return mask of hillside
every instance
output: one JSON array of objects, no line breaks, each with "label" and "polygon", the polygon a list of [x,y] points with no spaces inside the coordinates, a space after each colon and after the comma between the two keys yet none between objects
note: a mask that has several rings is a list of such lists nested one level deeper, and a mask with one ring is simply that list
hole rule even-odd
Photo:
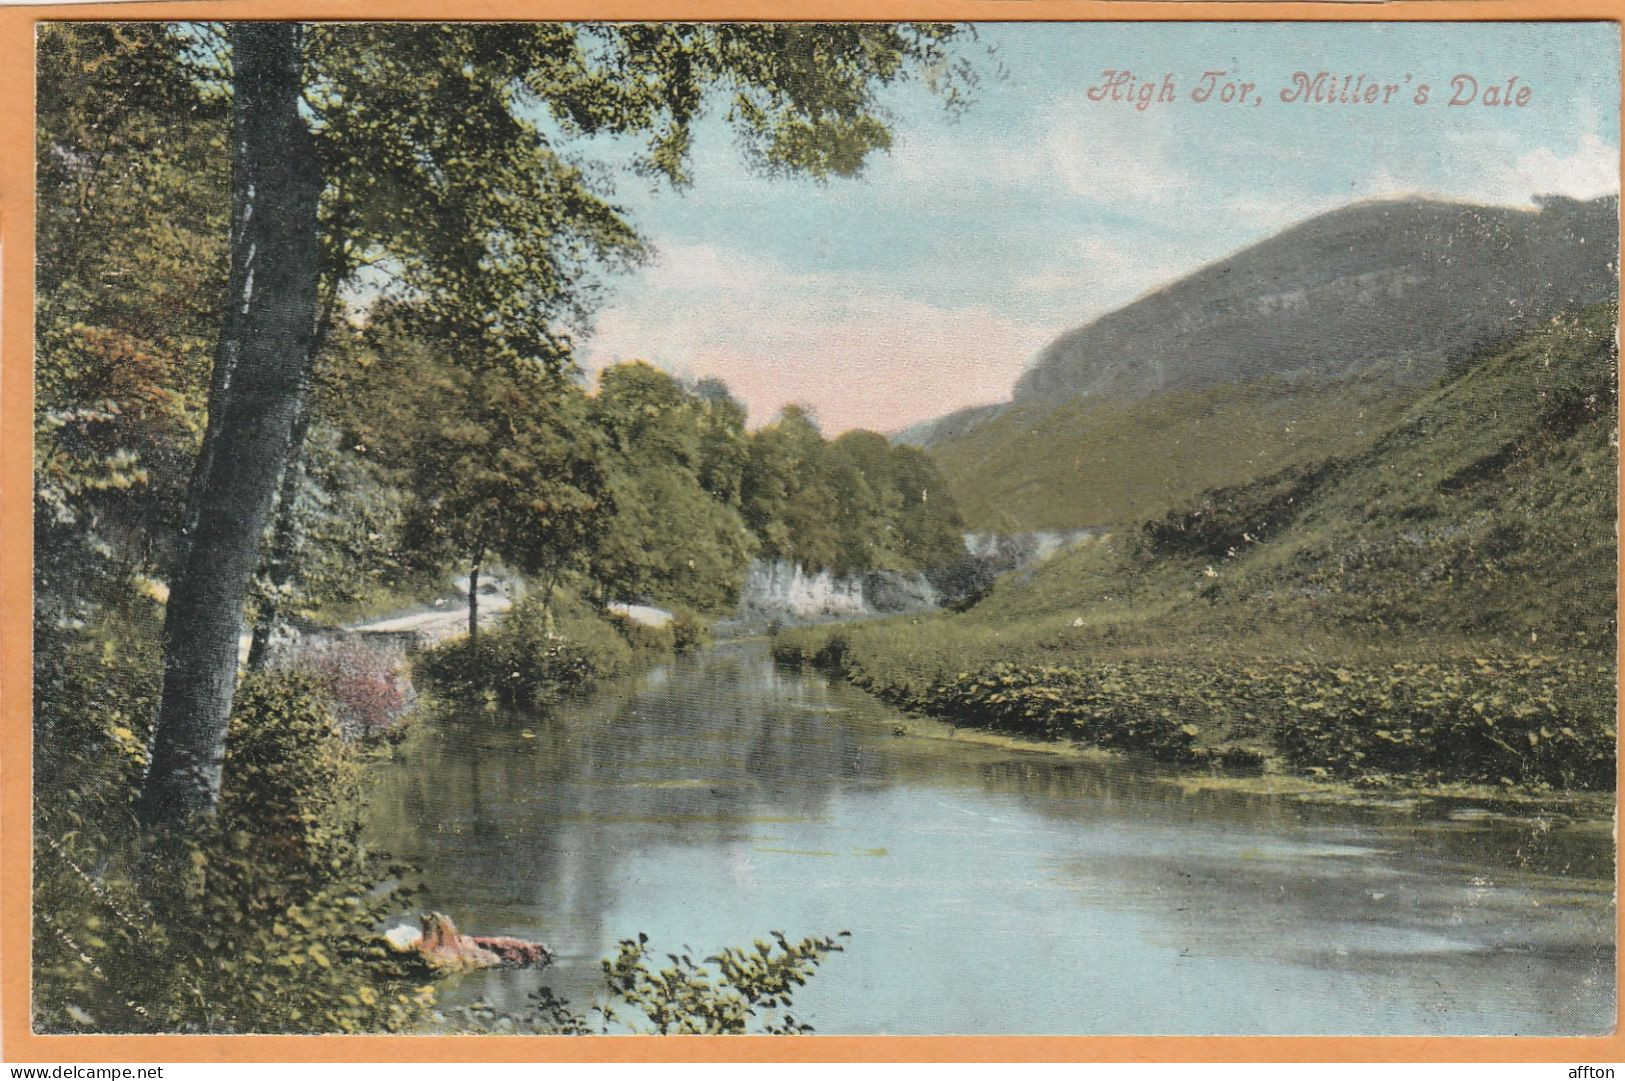
[{"label": "hillside", "polygon": [[[832,662],[859,681],[922,710],[977,694],[991,656],[1012,663],[1019,681],[1054,666],[1068,666],[1064,685],[1105,664],[1159,703],[1159,716],[1187,723],[1151,749],[1220,753],[1242,742],[1291,761],[1304,725],[1357,754],[1343,762],[1354,773],[1363,755],[1400,751],[1367,746],[1378,732],[1445,770],[1460,725],[1470,725],[1482,776],[1579,784],[1581,758],[1592,784],[1611,777],[1616,626],[1617,398],[1616,306],[1564,314],[1442,377],[1355,452],[1298,465],[1246,484],[1210,491],[1164,515],[1002,581],[972,610],[899,627],[885,623],[786,641],[780,652]],[[1298,747],[1305,762],[1332,750]]]},{"label": "hillside", "polygon": [[1198,389],[1176,389],[1134,400],[1087,396],[1069,397],[1056,403],[1028,401],[1011,404],[986,421],[932,446],[928,451],[947,480],[965,520],[975,528],[1005,532],[1113,525],[1158,514],[1213,486],[1244,482],[1300,461],[1360,447],[1417,394],[1415,385],[1379,377],[1347,377],[1323,384],[1302,385],[1271,377]]},{"label": "hillside", "polygon": [[1561,310],[1609,299],[1616,289],[1617,197],[1584,202],[1546,199],[1538,211],[1415,200],[1357,203],[1296,225],[1062,336],[1040,353],[1006,405],[973,408],[912,429],[902,437],[930,449],[973,528],[1014,530],[1122,523],[1161,511],[1210,486],[1238,483],[1296,462],[1360,449],[1369,434],[1461,360]]}]

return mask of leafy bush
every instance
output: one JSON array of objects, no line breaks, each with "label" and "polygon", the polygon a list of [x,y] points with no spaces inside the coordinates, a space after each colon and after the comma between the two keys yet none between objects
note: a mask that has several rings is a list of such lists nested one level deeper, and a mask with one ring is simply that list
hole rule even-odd
[{"label": "leafy bush", "polygon": [[972,608],[991,592],[1000,573],[1014,568],[1015,564],[967,553],[942,566],[930,569],[926,572],[929,580],[942,596],[942,606],[948,610],[962,612]]},{"label": "leafy bush", "polygon": [[36,804],[34,1020],[41,1031],[162,1032],[331,1032],[402,1031],[418,1024],[433,1004],[433,992],[377,938],[375,927],[399,902],[399,892],[378,887],[398,874],[360,846],[360,770],[319,685],[309,678],[274,673],[246,679],[238,695],[228,738],[225,789],[216,821],[183,845],[154,846],[132,829],[128,813],[88,823],[67,803]]},{"label": "leafy bush", "polygon": [[766,1034],[810,1034],[814,1029],[789,1013],[795,991],[809,981],[828,954],[845,949],[838,940],[850,935],[808,937],[794,943],[775,930],[771,942],[756,940],[749,949],[731,948],[697,962],[687,954],[667,954],[664,967],[651,960],[647,935],[621,941],[614,956],[601,961],[605,996],[582,1015],[546,986],[531,995],[533,1005],[527,1016],[503,1015],[482,1006],[465,1010],[462,1027],[468,1031],[527,1031],[576,1035],[619,1034],[689,1035],[730,1035],[756,1031]]},{"label": "leafy bush", "polygon": [[621,613],[610,611],[605,617],[625,641],[636,657],[643,658],[659,657],[672,654],[676,647],[675,629],[670,622],[659,625],[644,623]]},{"label": "leafy bush", "polygon": [[710,642],[710,625],[704,618],[687,608],[678,607],[673,609],[673,619],[670,626],[673,636],[673,644],[675,652],[680,655],[696,652],[704,648]]},{"label": "leafy bush", "polygon": [[516,603],[499,626],[482,633],[477,640],[459,639],[426,652],[419,661],[419,671],[447,696],[467,700],[490,699],[512,707],[541,706],[627,669],[634,653],[616,629],[566,594],[555,593],[555,603],[549,607],[538,597],[527,597]]},{"label": "leafy bush", "polygon": [[816,628],[780,629],[773,634],[771,649],[773,657],[781,663],[793,665],[810,665],[831,673],[845,677],[855,676],[851,663],[849,639],[840,629],[826,627]]},{"label": "leafy bush", "polygon": [[34,647],[34,783],[35,797],[48,806],[73,811],[78,822],[97,821],[120,814],[143,773],[147,759],[146,743],[161,684],[158,646],[162,629],[162,610],[143,597],[122,606],[97,608],[87,619],[63,620],[45,617],[36,621]]},{"label": "leafy bush", "polygon": [[328,700],[325,685],[310,676],[291,672],[247,676],[238,688],[228,735],[218,818],[223,831],[254,839],[264,855],[288,872],[308,872],[318,881],[333,865],[350,865],[357,859],[361,802],[361,767]]}]

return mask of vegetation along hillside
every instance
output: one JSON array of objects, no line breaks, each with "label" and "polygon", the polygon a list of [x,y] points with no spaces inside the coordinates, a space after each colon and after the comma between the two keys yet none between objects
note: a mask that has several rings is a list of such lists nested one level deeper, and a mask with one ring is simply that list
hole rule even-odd
[{"label": "vegetation along hillside", "polygon": [[901,438],[926,446],[940,466],[972,527],[1009,530],[1121,524],[1164,511],[1210,487],[1244,482],[1296,463],[1357,452],[1439,377],[1492,344],[1564,310],[1607,300],[1615,287],[1617,198],[1583,202],[1547,198],[1531,211],[1414,199],[1360,203],[1323,214],[1191,274],[1058,339],[1039,354],[1006,404],[968,410],[913,429]]},{"label": "vegetation along hillside", "polygon": [[1610,304],[1562,314],[1444,375],[1354,452],[1289,467],[1252,482],[1208,491],[1168,512],[1001,582],[987,598],[965,613],[782,635],[775,646],[782,659],[817,661],[907,706],[1014,729],[1148,751],[1165,759],[1344,776],[1369,784],[1448,778],[1506,785],[1608,788],[1613,783],[1616,637],[1617,309]]}]

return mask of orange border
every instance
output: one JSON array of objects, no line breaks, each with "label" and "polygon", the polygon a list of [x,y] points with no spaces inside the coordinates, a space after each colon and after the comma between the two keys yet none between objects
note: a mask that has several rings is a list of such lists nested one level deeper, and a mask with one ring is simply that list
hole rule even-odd
[{"label": "orange border", "polygon": [[[320,19],[597,19],[601,20],[922,19],[981,21],[1392,21],[1625,20],[1625,0],[1391,0],[1385,3],[1223,2],[1141,2],[1134,0],[646,0],[195,0],[0,8],[0,253],[0,501],[0,842],[5,848],[0,884],[0,1055],[9,1062],[436,1062],[883,1061],[966,1062],[1011,1061],[1242,1062],[1340,1061],[1617,1063],[1625,1060],[1625,1033],[1592,1038],[1294,1037],[597,1037],[37,1036],[29,1030],[30,795],[32,482],[33,110],[33,24],[51,20],[289,18]],[[1625,967],[1616,948],[1616,986],[1625,988]]]}]

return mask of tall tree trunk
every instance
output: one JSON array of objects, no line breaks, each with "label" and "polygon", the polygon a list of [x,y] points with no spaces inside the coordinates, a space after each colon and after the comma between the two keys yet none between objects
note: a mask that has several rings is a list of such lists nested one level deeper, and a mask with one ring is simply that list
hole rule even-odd
[{"label": "tall tree trunk", "polygon": [[306,392],[302,396],[292,426],[277,498],[275,521],[265,571],[270,587],[256,615],[247,663],[251,671],[262,671],[268,660],[271,640],[280,621],[284,587],[292,580],[298,541],[297,497],[306,473],[303,450],[311,417],[310,391],[336,305],[336,284],[329,291],[321,306],[305,367]]},{"label": "tall tree trunk", "polygon": [[306,386],[305,365],[315,330],[319,259],[316,213],[322,181],[313,138],[298,114],[301,81],[298,26],[287,23],[236,23],[231,28],[234,75],[233,132],[233,233],[227,307],[216,355],[208,424],[189,500],[189,534],[167,604],[164,645],[164,677],[149,766],[137,810],[144,825],[155,832],[182,826],[212,811],[218,801],[225,736],[235,686],[244,604]]},{"label": "tall tree trunk", "polygon": [[[305,473],[302,450],[310,420],[310,405],[308,391],[291,426],[288,451],[282,472],[276,506],[275,520],[265,571],[269,587],[256,614],[246,666],[252,671],[262,671],[268,659],[271,640],[280,620],[283,590],[292,579],[295,551],[298,541],[297,498]],[[307,376],[313,369],[307,367]]]},{"label": "tall tree trunk", "polygon": [[471,559],[468,589],[468,616],[469,636],[471,645],[477,645],[479,628],[478,597],[479,578],[486,547],[482,544],[476,548]]},{"label": "tall tree trunk", "polygon": [[[264,569],[270,588],[256,613],[247,664],[250,671],[262,671],[268,661],[270,642],[281,620],[284,588],[293,578],[299,534],[297,495],[306,475],[305,444],[309,426],[316,375],[338,307],[340,291],[348,275],[347,247],[341,218],[324,229],[318,220],[318,235],[326,245],[326,256],[318,282],[319,312],[305,367],[306,393],[301,400],[299,413],[295,418],[281,478],[271,542]],[[342,190],[335,188],[334,199],[342,204]]]}]

